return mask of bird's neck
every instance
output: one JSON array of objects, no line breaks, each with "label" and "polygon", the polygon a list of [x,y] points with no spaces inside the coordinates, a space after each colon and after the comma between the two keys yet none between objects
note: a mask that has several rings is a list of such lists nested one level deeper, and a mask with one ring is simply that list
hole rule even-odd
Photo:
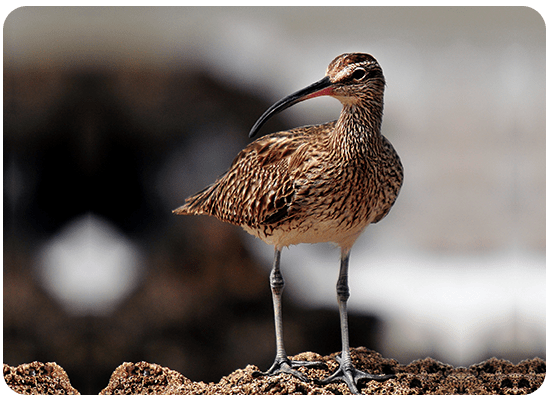
[{"label": "bird's neck", "polygon": [[372,147],[377,145],[381,137],[381,128],[383,108],[382,102],[375,102],[371,100],[368,104],[362,103],[351,103],[343,104],[343,109],[336,123],[334,131],[334,138],[338,147],[346,152],[366,152]]}]

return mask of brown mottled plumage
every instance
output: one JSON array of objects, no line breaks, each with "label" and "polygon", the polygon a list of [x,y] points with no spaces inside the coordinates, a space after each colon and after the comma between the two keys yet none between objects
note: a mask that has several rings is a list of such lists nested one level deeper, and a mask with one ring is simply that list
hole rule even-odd
[{"label": "brown mottled plumage", "polygon": [[303,100],[324,95],[336,97],[344,107],[338,120],[320,125],[306,126],[261,137],[246,147],[236,158],[227,172],[212,185],[186,200],[185,204],[173,212],[182,215],[201,214],[214,216],[219,219],[242,227],[249,233],[276,247],[271,280],[274,302],[277,339],[277,356],[274,364],[267,374],[287,372],[304,379],[303,375],[290,368],[301,364],[287,358],[282,342],[282,324],[280,316],[280,297],[284,284],[279,268],[279,258],[282,247],[302,243],[333,242],[340,246],[342,254],[340,276],[337,287],[341,318],[343,347],[339,370],[324,383],[344,379],[353,393],[357,392],[356,384],[359,379],[386,379],[390,377],[367,374],[354,368],[349,357],[346,304],[349,296],[347,277],[349,251],[357,238],[368,224],[380,221],[389,211],[396,199],[403,181],[403,169],[398,156],[391,144],[381,133],[385,81],[381,68],[375,59],[367,54],[354,53],[340,55],[330,63],[325,78],[281,100],[268,109],[251,130],[252,137],[270,116]]}]

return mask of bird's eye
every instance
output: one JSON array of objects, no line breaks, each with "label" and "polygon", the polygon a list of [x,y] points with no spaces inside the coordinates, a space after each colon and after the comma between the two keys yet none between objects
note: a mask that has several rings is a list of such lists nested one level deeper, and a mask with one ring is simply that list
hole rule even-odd
[{"label": "bird's eye", "polygon": [[352,78],[355,80],[359,80],[363,79],[366,75],[366,73],[365,69],[361,68],[357,68],[352,74]]}]

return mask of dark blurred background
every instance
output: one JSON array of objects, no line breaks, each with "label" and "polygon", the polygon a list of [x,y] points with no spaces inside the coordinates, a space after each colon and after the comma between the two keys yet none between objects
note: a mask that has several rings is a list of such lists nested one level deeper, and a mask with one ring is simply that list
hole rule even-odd
[{"label": "dark blurred background", "polygon": [[[330,60],[345,51],[371,52],[382,65],[388,83],[383,131],[397,149],[405,167],[405,186],[390,216],[363,234],[352,251],[350,314],[351,346],[366,346],[404,363],[427,355],[455,365],[468,365],[496,355],[517,362],[528,357],[545,357],[545,26],[541,15],[529,8],[358,8],[60,7],[25,7],[7,14],[4,25],[3,246],[3,362],[13,365],[35,361],[55,361],[67,371],[74,387],[82,393],[97,393],[106,386],[112,371],[124,361],[148,361],[172,368],[193,380],[218,381],[223,375],[252,363],[266,369],[274,358],[274,338],[268,277],[273,249],[234,227],[206,217],[177,217],[170,213],[188,197],[216,179],[248,142],[247,131],[266,108],[276,100],[321,78]],[[327,354],[341,350],[335,292],[339,252],[330,245],[303,245],[283,250],[282,267],[286,282],[283,313],[288,354],[309,351]],[[300,104],[267,123],[262,133],[337,118],[340,106],[335,99],[323,98]]]}]

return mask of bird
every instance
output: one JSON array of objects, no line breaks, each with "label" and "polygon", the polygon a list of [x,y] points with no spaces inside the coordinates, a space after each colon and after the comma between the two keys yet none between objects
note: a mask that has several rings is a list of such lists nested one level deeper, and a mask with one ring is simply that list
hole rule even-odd
[{"label": "bird", "polygon": [[331,376],[318,382],[322,384],[344,381],[354,395],[360,393],[357,387],[359,380],[388,380],[394,375],[375,375],[356,369],[352,362],[350,352],[347,304],[349,296],[348,273],[350,251],[356,240],[369,224],[378,222],[387,215],[395,202],[403,182],[403,166],[396,151],[390,142],[381,132],[384,98],[385,78],[379,63],[372,55],[364,53],[344,53],[331,61],[322,79],[281,99],[268,108],[252,127],[248,137],[254,137],[267,120],[276,114],[302,101],[322,96],[330,96],[340,101],[342,108],[338,119],[323,124],[303,126],[262,136],[249,144],[238,154],[227,171],[211,185],[185,200],[185,204],[172,212],[179,215],[208,215],[243,228],[247,232],[274,247],[274,259],[269,277],[274,309],[276,352],[274,363],[267,371],[255,374],[271,376],[283,373],[289,373],[304,381],[308,380],[297,368],[301,366],[312,367],[319,366],[318,362],[290,360],[284,348],[281,297],[285,285],[279,264],[282,248],[297,244],[331,242],[340,248],[340,267],[336,288],[341,330],[342,352],[336,356],[339,366]]}]

